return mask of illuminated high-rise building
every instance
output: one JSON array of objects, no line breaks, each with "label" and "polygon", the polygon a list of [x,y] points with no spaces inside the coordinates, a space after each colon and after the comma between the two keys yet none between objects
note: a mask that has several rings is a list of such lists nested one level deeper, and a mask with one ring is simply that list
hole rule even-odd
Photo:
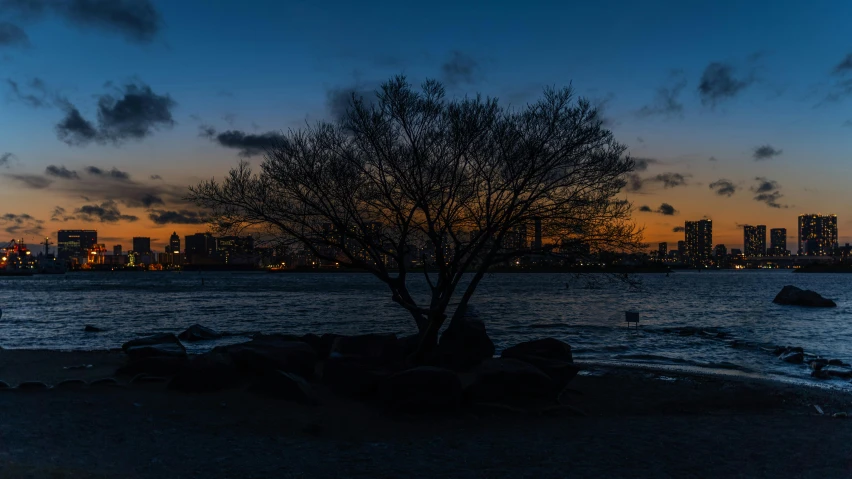
[{"label": "illuminated high-rise building", "polygon": [[708,219],[703,219],[696,221],[685,221],[685,235],[686,263],[691,266],[696,268],[712,266],[712,221]]},{"label": "illuminated high-rise building", "polygon": [[813,256],[831,256],[838,244],[837,216],[833,214],[828,215],[812,214],[807,214],[798,216],[798,254]]},{"label": "illuminated high-rise building", "polygon": [[132,242],[133,247],[132,250],[134,252],[142,255],[151,254],[151,250],[150,237],[133,237]]},{"label": "illuminated high-rise building", "polygon": [[188,235],[184,237],[185,253],[185,260],[189,263],[196,263],[212,256],[216,249],[216,239],[209,233],[197,233],[193,235]]},{"label": "illuminated high-rise building", "polygon": [[746,257],[761,257],[766,255],[766,225],[760,225],[754,226],[748,225],[743,226],[744,238],[744,252]]},{"label": "illuminated high-rise building", "polygon": [[662,242],[658,244],[658,258],[662,259],[666,257],[668,253],[667,247],[667,243],[666,242]]},{"label": "illuminated high-rise building", "polygon": [[180,237],[174,231],[170,238],[169,244],[169,248],[168,253],[176,254],[180,253],[181,249],[181,244]]},{"label": "illuminated high-rise building", "polygon": [[97,230],[58,230],[58,242],[57,246],[58,258],[65,260],[73,258],[84,260],[88,257],[88,253],[97,243]]},{"label": "illuminated high-rise building", "polygon": [[769,254],[773,256],[784,256],[788,255],[786,240],[787,233],[786,228],[774,228],[770,230],[770,245]]}]

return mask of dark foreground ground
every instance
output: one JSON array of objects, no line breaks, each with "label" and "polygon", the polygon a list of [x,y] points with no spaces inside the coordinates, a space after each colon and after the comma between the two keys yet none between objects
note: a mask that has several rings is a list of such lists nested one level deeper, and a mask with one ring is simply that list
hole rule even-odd
[{"label": "dark foreground ground", "polygon": [[[829,478],[852,477],[852,419],[830,417],[835,412],[852,410],[852,395],[766,382],[653,373],[636,369],[591,367],[572,384],[584,393],[573,404],[587,413],[585,418],[565,409],[546,413],[482,407],[444,416],[413,416],[387,413],[377,406],[338,398],[319,390],[322,405],[310,407],[265,398],[238,391],[200,395],[166,392],[161,385],[91,388],[78,391],[0,391],[0,478],[391,478],[424,477],[495,478],[605,477],[612,478],[802,477]],[[0,350],[0,379],[13,385],[32,378],[52,384],[71,376],[89,380],[109,375],[122,358],[120,353],[71,353]],[[62,370],[63,365],[93,364],[86,370]],[[813,405],[820,405],[826,415],[819,415]]]}]

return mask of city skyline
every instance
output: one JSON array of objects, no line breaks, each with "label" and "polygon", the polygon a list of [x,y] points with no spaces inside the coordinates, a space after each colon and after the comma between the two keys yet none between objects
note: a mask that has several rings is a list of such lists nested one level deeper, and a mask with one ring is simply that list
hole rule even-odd
[{"label": "city skyline", "polygon": [[[534,8],[527,4],[488,9],[440,2],[427,11],[398,4],[359,9],[338,1],[323,6],[250,4],[240,8],[158,0],[150,2],[150,13],[126,12],[135,21],[122,23],[91,11],[69,20],[56,11],[30,15],[14,7],[25,2],[3,2],[0,21],[15,25],[24,35],[1,43],[0,114],[0,234],[33,243],[64,228],[98,228],[104,241],[129,245],[133,236],[150,236],[153,250],[163,250],[173,229],[183,236],[205,228],[204,214],[184,200],[187,186],[224,174],[242,158],[257,166],[263,146],[286,130],[340,115],[350,92],[368,94],[393,75],[404,73],[416,84],[428,77],[443,81],[450,97],[480,92],[515,106],[537,99],[545,86],[569,86],[600,108],[607,125],[638,163],[622,196],[635,203],[635,220],[646,227],[646,242],[676,242],[681,235],[673,230],[689,218],[711,217],[717,242],[742,247],[741,224],[765,224],[795,232],[797,212],[835,211],[850,198],[844,180],[852,146],[848,83],[852,77],[852,47],[833,41],[845,35],[852,6],[820,1],[806,9],[766,9],[734,2],[717,3],[712,9],[672,2],[653,10],[627,2],[617,3],[621,19],[600,34],[601,22],[589,21],[566,30],[559,17],[580,15],[592,19],[610,19],[611,6],[595,4]],[[852,241],[852,216],[839,223],[840,243]],[[417,18],[402,31],[391,20],[400,14]],[[120,118],[117,113],[132,103],[146,107]],[[442,35],[436,25],[459,30],[452,36]],[[521,41],[502,34],[507,27],[520,34]],[[216,52],[228,52],[234,61],[224,63]],[[652,58],[635,52],[656,51]]]}]

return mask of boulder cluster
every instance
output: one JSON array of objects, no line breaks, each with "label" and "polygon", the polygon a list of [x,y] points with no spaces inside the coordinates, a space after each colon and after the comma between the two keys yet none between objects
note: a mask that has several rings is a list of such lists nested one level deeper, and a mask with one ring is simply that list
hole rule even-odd
[{"label": "boulder cluster", "polygon": [[229,389],[240,389],[276,398],[307,404],[318,404],[317,391],[321,388],[336,394],[379,401],[391,409],[411,412],[452,410],[470,404],[498,404],[511,406],[533,404],[545,406],[558,405],[560,394],[577,373],[569,345],[557,339],[547,338],[525,342],[508,348],[498,357],[494,357],[495,349],[480,320],[471,319],[451,326],[441,335],[436,349],[415,365],[409,362],[420,341],[417,336],[399,338],[394,334],[337,335],[333,334],[314,335],[257,334],[250,341],[217,347],[203,354],[189,355],[181,342],[219,338],[220,334],[196,324],[180,335],[160,334],[132,340],[122,346],[128,362],[115,373],[119,376],[132,377],[132,382],[167,382],[169,390],[200,393]]}]

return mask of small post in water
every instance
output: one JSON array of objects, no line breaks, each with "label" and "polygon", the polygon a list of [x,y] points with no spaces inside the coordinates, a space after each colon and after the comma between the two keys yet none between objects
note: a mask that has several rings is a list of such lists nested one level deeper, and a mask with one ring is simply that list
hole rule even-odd
[{"label": "small post in water", "polygon": [[625,320],[629,329],[631,323],[634,323],[637,328],[638,328],[639,317],[639,313],[638,312],[634,312],[626,311],[625,314]]}]

